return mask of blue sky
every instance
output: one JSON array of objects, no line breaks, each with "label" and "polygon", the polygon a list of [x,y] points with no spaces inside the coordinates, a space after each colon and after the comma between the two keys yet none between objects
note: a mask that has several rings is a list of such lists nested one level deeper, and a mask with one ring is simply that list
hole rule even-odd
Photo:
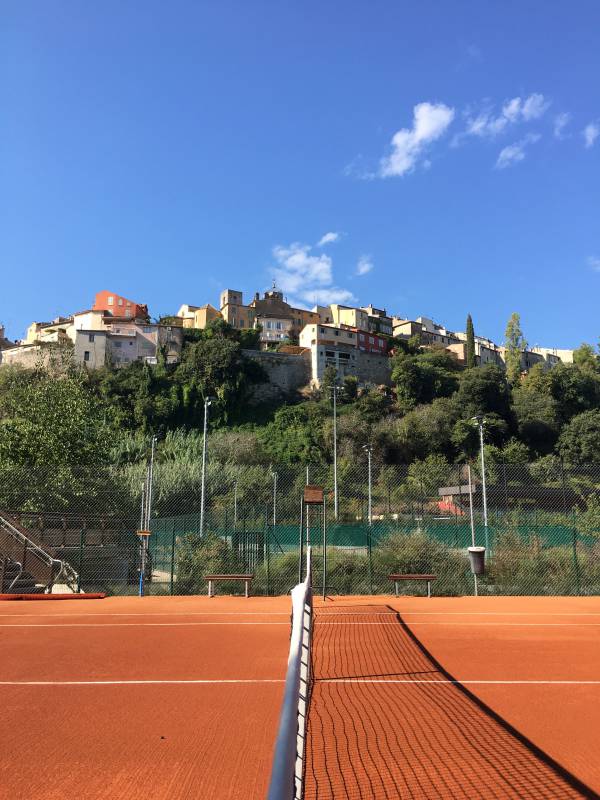
[{"label": "blue sky", "polygon": [[114,2],[4,0],[0,48],[0,317],[12,337],[23,336],[27,324],[89,307],[97,290],[109,289],[148,304],[153,315],[175,312],[181,303],[218,303],[219,289],[265,290],[274,276],[290,298],[310,306],[314,299],[371,302],[401,316],[427,315],[460,331],[470,311],[477,332],[502,342],[507,317],[518,310],[529,344],[566,347],[600,339],[600,6],[596,0],[475,2],[312,1]]}]

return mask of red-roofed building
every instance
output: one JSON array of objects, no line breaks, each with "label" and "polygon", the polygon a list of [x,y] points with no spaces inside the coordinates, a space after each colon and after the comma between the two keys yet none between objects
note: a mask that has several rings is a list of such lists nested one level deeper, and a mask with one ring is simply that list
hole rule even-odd
[{"label": "red-roofed building", "polygon": [[95,300],[92,310],[97,311],[103,311],[115,317],[120,317],[138,319],[149,319],[148,309],[146,305],[134,302],[107,290],[96,293]]}]

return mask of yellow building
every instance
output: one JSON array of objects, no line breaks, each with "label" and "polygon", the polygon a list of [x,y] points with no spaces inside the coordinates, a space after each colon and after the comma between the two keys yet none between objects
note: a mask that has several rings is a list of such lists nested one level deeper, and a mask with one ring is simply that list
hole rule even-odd
[{"label": "yellow building", "polygon": [[184,304],[180,308],[176,316],[182,320],[182,328],[204,329],[212,321],[216,319],[223,319],[222,313],[210,304],[206,304],[199,307]]}]

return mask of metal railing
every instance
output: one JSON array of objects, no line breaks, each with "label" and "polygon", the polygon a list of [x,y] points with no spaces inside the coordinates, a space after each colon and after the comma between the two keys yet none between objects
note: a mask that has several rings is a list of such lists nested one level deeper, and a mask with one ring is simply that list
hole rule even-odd
[{"label": "metal railing", "polygon": [[0,538],[0,554],[19,565],[20,570],[18,575],[11,583],[11,588],[24,572],[29,573],[34,579],[50,588],[61,576],[74,592],[78,582],[78,576],[71,566],[63,560],[55,558],[54,555],[31,539],[24,531],[15,525],[12,521],[2,514],[0,518],[0,530],[3,534]]}]

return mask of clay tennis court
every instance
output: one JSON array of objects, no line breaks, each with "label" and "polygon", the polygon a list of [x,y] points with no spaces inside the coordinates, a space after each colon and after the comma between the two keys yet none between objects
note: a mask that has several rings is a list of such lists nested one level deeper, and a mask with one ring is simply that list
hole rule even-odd
[{"label": "clay tennis court", "polygon": [[[313,649],[314,682],[309,717],[305,797],[312,798],[593,798],[600,789],[596,739],[600,723],[600,599],[594,598],[339,598],[315,602]],[[290,632],[290,598],[150,597],[35,603],[0,602],[1,794],[11,799],[134,798],[264,798],[267,791],[283,693]]]},{"label": "clay tennis court", "polygon": [[49,800],[106,799],[257,798],[266,795],[281,703],[290,632],[289,598],[129,598],[97,600],[28,602],[0,602],[0,775],[0,796],[12,800],[43,798]]},{"label": "clay tennis court", "polygon": [[313,625],[313,685],[307,737],[306,798],[486,798],[594,798],[600,789],[600,767],[597,755],[597,732],[600,728],[600,601],[596,598],[362,598],[316,601]]}]

